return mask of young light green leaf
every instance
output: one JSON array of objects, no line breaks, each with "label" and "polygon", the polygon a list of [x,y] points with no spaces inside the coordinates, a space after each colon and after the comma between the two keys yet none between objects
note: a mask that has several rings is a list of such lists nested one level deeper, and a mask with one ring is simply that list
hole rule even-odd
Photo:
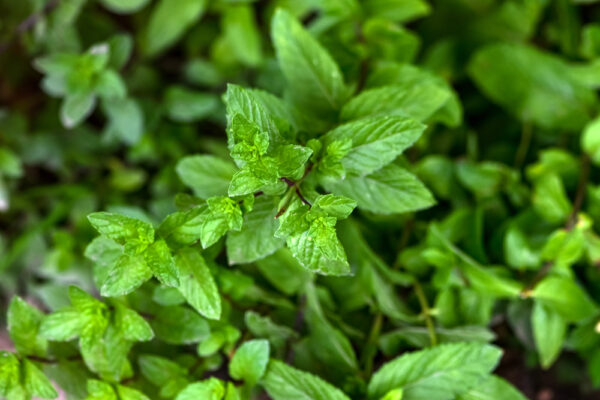
[{"label": "young light green leaf", "polygon": [[114,323],[121,331],[125,339],[136,342],[141,341],[150,341],[154,336],[152,329],[145,319],[133,310],[124,306],[117,304],[115,307]]},{"label": "young light green leaf", "polygon": [[269,341],[262,339],[255,339],[244,343],[236,350],[234,355],[229,364],[229,374],[235,379],[242,380],[250,385],[255,385],[264,374],[266,370],[269,359]]},{"label": "young light green leaf", "polygon": [[161,239],[156,241],[145,250],[143,254],[145,262],[152,271],[153,275],[162,283],[168,286],[177,287],[179,283],[179,272],[176,267],[170,249],[164,240]]},{"label": "young light green leaf", "polygon": [[59,341],[69,341],[80,335],[86,321],[78,309],[70,307],[58,311],[46,316],[43,320],[40,326],[40,335],[48,340]]},{"label": "young light green leaf", "polygon": [[24,372],[24,382],[26,390],[34,396],[38,398],[47,399],[53,399],[59,396],[49,379],[30,361],[24,358],[23,362]]},{"label": "young light green leaf", "polygon": [[125,295],[136,289],[153,276],[152,271],[142,255],[137,255],[123,254],[109,270],[108,275],[101,288],[101,295],[104,297],[116,297]]},{"label": "young light green leaf", "polygon": [[271,360],[268,365],[267,371],[260,384],[264,386],[268,394],[275,400],[287,400],[295,398],[299,399],[322,400],[349,400],[349,397],[335,387],[312,374],[291,367],[280,361],[275,360]]},{"label": "young light green leaf", "polygon": [[13,354],[6,351],[0,351],[0,395],[5,396],[12,391],[15,387],[19,386],[20,377],[19,364],[18,358]]},{"label": "young light green leaf", "polygon": [[400,167],[390,164],[382,169],[366,176],[348,176],[345,180],[327,182],[326,186],[329,191],[355,200],[359,208],[381,214],[401,213],[420,210],[432,206],[435,202],[434,198],[424,185],[412,174]]},{"label": "young light green leaf", "polygon": [[179,290],[189,303],[201,314],[207,318],[218,320],[221,314],[221,299],[218,290],[211,273],[203,258],[197,250],[193,249],[183,249],[178,252],[175,258],[176,265],[179,270],[180,278]]},{"label": "young light green leaf", "polygon": [[196,155],[182,158],[178,163],[176,169],[180,178],[185,185],[191,188],[196,196],[206,199],[215,196],[222,196],[227,195],[229,184],[235,172],[235,166],[231,163],[215,156],[209,155]]},{"label": "young light green leaf", "polygon": [[535,301],[531,317],[531,321],[536,347],[540,357],[540,361],[543,368],[548,368],[552,365],[559,355],[562,349],[563,343],[565,339],[567,327],[567,323],[560,314],[542,303]]},{"label": "young light green leaf", "polygon": [[398,116],[378,116],[361,119],[344,124],[327,133],[322,139],[325,147],[335,140],[351,140],[352,147],[341,161],[347,173],[358,175],[367,174],[377,170],[388,164],[409,147],[420,137],[425,128],[423,124],[409,118]]},{"label": "young light green leaf", "polygon": [[102,235],[114,240],[120,244],[125,244],[128,240],[135,239],[143,243],[152,243],[154,239],[154,230],[152,226],[146,222],[133,218],[118,214],[106,212],[97,212],[88,215],[88,220],[97,231]]},{"label": "young light green leaf", "polygon": [[303,109],[307,110],[318,116],[325,116],[341,108],[350,93],[345,85],[341,71],[333,59],[321,45],[302,26],[291,14],[282,9],[277,9],[272,21],[271,34],[280,67],[287,81],[290,95],[294,102]]},{"label": "young light green leaf", "polygon": [[101,104],[109,119],[109,124],[107,128],[108,132],[113,134],[125,143],[129,145],[133,145],[139,142],[144,132],[144,116],[142,110],[136,101],[128,98],[121,99],[111,99]]},{"label": "young light green leaf", "polygon": [[117,391],[120,400],[151,400],[147,396],[138,390],[125,386],[121,385],[117,385]]},{"label": "young light green leaf", "polygon": [[88,398],[87,396],[86,400],[117,400],[117,395],[111,385],[105,382],[99,380],[91,379],[87,381]]},{"label": "young light green leaf", "polygon": [[177,395],[176,400],[195,400],[199,399],[208,400],[221,400],[225,394],[225,387],[223,382],[213,377],[203,381],[190,384]]},{"label": "young light green leaf", "polygon": [[368,394],[370,399],[377,399],[396,388],[402,388],[404,392],[403,400],[450,400],[478,385],[497,364],[501,355],[501,350],[491,345],[480,343],[455,343],[442,345],[429,349],[403,355],[387,363],[374,374],[368,386]]},{"label": "young light green leaf", "polygon": [[14,297],[9,306],[7,316],[7,326],[10,337],[18,352],[23,355],[30,355],[45,356],[47,349],[47,340],[38,335],[41,322],[44,318],[44,314],[36,308],[30,305],[20,297]]}]

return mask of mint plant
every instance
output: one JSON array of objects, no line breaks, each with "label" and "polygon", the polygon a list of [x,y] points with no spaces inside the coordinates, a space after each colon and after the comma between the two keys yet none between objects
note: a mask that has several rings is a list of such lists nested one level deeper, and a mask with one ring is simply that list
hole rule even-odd
[{"label": "mint plant", "polygon": [[493,0],[480,5],[469,1],[379,0],[310,1],[144,0],[62,0],[0,6],[9,16],[0,28],[0,74],[11,78],[0,84],[0,159],[0,246],[0,303],[7,314],[0,327],[0,399],[17,400],[40,398],[139,400],[148,399],[273,400],[420,400],[527,399],[546,395],[594,398],[600,385],[599,282],[598,277],[600,197],[596,181],[600,159],[600,131],[597,113],[599,30],[592,18],[600,12],[595,2]]}]

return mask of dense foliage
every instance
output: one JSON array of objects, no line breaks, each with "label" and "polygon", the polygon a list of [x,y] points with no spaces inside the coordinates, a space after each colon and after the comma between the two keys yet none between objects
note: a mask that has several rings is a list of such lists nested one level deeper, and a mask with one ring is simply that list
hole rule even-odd
[{"label": "dense foliage", "polygon": [[592,0],[117,0],[0,0],[0,304],[11,348],[0,349],[0,397],[10,400],[57,397],[62,390],[68,399],[136,400],[151,399],[453,400],[593,397],[600,382],[600,190],[600,122],[597,92],[600,84],[600,10]]}]

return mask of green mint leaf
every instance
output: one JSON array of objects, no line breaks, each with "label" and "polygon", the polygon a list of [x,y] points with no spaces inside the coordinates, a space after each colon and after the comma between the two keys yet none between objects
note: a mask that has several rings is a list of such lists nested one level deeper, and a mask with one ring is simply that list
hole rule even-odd
[{"label": "green mint leaf", "polygon": [[450,98],[450,92],[436,83],[429,81],[392,85],[369,89],[362,92],[348,101],[341,111],[341,120],[348,121],[373,116],[400,116],[409,117],[421,122],[427,121],[431,117],[447,103]]},{"label": "green mint leaf", "polygon": [[151,225],[146,222],[122,215],[108,212],[97,212],[88,215],[88,220],[92,225],[101,235],[114,240],[120,244],[124,245],[127,241],[134,240],[144,243],[152,243],[154,239],[154,230]]},{"label": "green mint leaf", "polygon": [[58,311],[46,316],[43,320],[40,326],[40,335],[48,340],[61,341],[69,341],[80,335],[86,321],[77,309],[71,308],[67,308]]},{"label": "green mint leaf", "polygon": [[191,90],[178,86],[172,86],[167,89],[164,102],[165,101],[168,117],[175,121],[185,123],[200,121],[212,115],[218,111],[221,105],[219,98],[214,94]]},{"label": "green mint leaf", "polygon": [[138,11],[148,4],[150,0],[101,0],[102,4],[111,11],[118,14],[129,14]]},{"label": "green mint leaf", "polygon": [[526,397],[521,394],[515,387],[503,379],[499,377],[491,375],[484,379],[482,383],[476,387],[470,390],[466,393],[457,397],[457,400],[495,400],[501,398],[505,400],[526,400]]},{"label": "green mint leaf", "polygon": [[103,381],[90,379],[87,383],[88,396],[85,400],[117,400],[117,395],[111,385]]},{"label": "green mint leaf", "polygon": [[[309,271],[302,267],[287,248],[281,248],[273,254],[268,257],[257,261],[257,266],[265,278],[276,288],[283,293],[290,295],[297,293],[304,288],[306,283],[311,280],[313,276]],[[285,242],[281,241],[282,245]]]},{"label": "green mint leaf", "polygon": [[404,390],[403,400],[413,400],[422,399],[434,400],[451,399],[466,392],[470,389],[478,385],[497,364],[501,355],[500,349],[490,345],[478,343],[457,343],[442,345],[429,349],[403,355],[385,364],[373,376],[368,386],[368,394],[370,399],[378,399],[393,389],[400,388]]},{"label": "green mint leaf", "polygon": [[117,391],[120,400],[151,400],[147,396],[138,390],[128,387],[121,385],[117,385]]},{"label": "green mint leaf", "polygon": [[210,332],[210,328],[208,322],[195,311],[191,309],[180,306],[173,306],[169,307],[162,307],[158,312],[155,319],[151,323],[153,330],[158,338],[168,343],[175,344],[188,344],[195,343],[208,336]]},{"label": "green mint leaf", "polygon": [[268,341],[263,339],[256,339],[244,343],[236,350],[234,355],[229,364],[229,374],[235,379],[242,380],[250,385],[255,385],[265,373],[269,359],[270,350]]},{"label": "green mint leaf", "polygon": [[431,10],[431,6],[424,0],[366,0],[363,5],[365,11],[368,15],[383,18],[400,23],[405,23],[429,14]]},{"label": "green mint leaf", "polygon": [[293,255],[303,267],[315,272],[327,275],[349,275],[351,271],[343,248],[337,237],[335,226],[337,219],[317,212],[308,211],[306,206],[302,204],[299,200],[295,200],[287,211],[279,218],[280,226],[275,234],[279,237],[286,238],[286,243]]},{"label": "green mint leaf", "polygon": [[297,145],[293,145],[284,145],[277,148],[274,153],[274,157],[277,161],[277,169],[279,177],[286,177],[292,179],[299,179],[304,175],[305,169],[305,165],[312,155],[312,149]]},{"label": "green mint leaf", "polygon": [[38,398],[47,399],[53,399],[58,397],[58,393],[50,381],[31,361],[25,359],[23,360],[24,374],[24,385],[28,393]]},{"label": "green mint leaf", "polygon": [[401,213],[420,210],[432,206],[435,202],[433,196],[415,176],[398,166],[391,164],[367,176],[348,176],[345,180],[328,182],[326,186],[329,191],[355,200],[359,208],[381,214]]},{"label": "green mint leaf", "polygon": [[408,89],[422,85],[426,82],[437,86],[439,90],[448,93],[448,98],[444,104],[434,112],[428,120],[431,122],[440,122],[452,127],[456,127],[461,124],[463,110],[459,98],[447,81],[440,76],[429,71],[406,63],[401,63],[385,62],[375,66],[373,72],[369,74],[366,84],[369,88],[383,87],[389,85],[397,85]]},{"label": "green mint leaf", "polygon": [[229,184],[235,172],[234,165],[215,156],[207,155],[196,155],[182,158],[177,165],[177,172],[182,182],[187,186],[191,188],[196,196],[205,199],[215,196],[222,196],[227,195]]},{"label": "green mint leaf", "polygon": [[345,395],[342,391],[316,376],[289,366],[282,362],[275,360],[270,360],[267,371],[261,382],[269,395],[275,400],[288,400],[291,398],[318,400],[349,400],[349,397]]},{"label": "green mint leaf", "polygon": [[0,351],[0,396],[7,396],[14,389],[20,385],[20,367],[18,358],[13,354],[6,351]]},{"label": "green mint leaf", "polygon": [[253,67],[257,66],[262,63],[263,59],[260,31],[257,25],[253,7],[246,5],[240,4],[233,7],[226,7],[223,17],[223,27],[225,40],[232,49],[235,56],[242,64]]},{"label": "green mint leaf", "polygon": [[144,260],[156,278],[164,285],[176,287],[179,283],[179,275],[169,248],[167,244],[164,240],[161,239],[156,241],[143,252]]},{"label": "green mint leaf", "polygon": [[242,213],[238,203],[227,197],[213,197],[207,199],[208,209],[204,216],[200,238],[203,248],[209,247],[216,242],[230,230],[238,231],[242,229],[243,219]]},{"label": "green mint leaf", "polygon": [[150,341],[154,336],[152,329],[145,319],[133,310],[122,305],[117,304],[115,308],[114,324],[119,328],[122,333],[124,338],[130,341],[138,342],[139,341]]},{"label": "green mint leaf", "polygon": [[548,307],[549,309],[559,313],[566,321],[573,322],[577,322],[596,314],[598,309],[596,305],[583,290],[570,278],[558,276],[548,276],[535,286],[531,294],[532,297]]},{"label": "green mint leaf", "polygon": [[198,399],[215,400],[222,400],[225,393],[225,387],[222,381],[215,378],[210,378],[203,381],[190,384],[178,394],[175,400],[194,400]]},{"label": "green mint leaf", "polygon": [[596,165],[600,165],[600,118],[597,118],[587,124],[581,137],[581,146],[583,149],[590,157]]},{"label": "green mint leaf", "polygon": [[186,300],[180,292],[178,288],[174,287],[161,286],[157,286],[153,292],[152,300],[156,302],[161,305],[167,306],[184,304]]},{"label": "green mint leaf", "polygon": [[87,118],[94,110],[96,103],[96,97],[93,93],[85,92],[67,95],[61,106],[60,114],[62,125],[68,129],[74,128]]},{"label": "green mint leaf", "polygon": [[231,150],[231,154],[234,159],[248,162],[257,161],[260,157],[266,153],[269,147],[269,133],[261,130],[257,124],[249,120],[241,114],[235,114],[232,119],[230,127],[234,144]]},{"label": "green mint leaf", "polygon": [[364,175],[377,170],[390,163],[407,148],[411,146],[421,135],[425,129],[424,125],[409,118],[397,116],[379,116],[366,118],[344,124],[327,133],[322,139],[324,145],[328,146],[335,141],[351,140],[351,149],[342,157],[342,163],[346,172],[357,175]]},{"label": "green mint leaf", "polygon": [[559,356],[566,336],[567,327],[567,323],[560,314],[542,303],[535,301],[531,317],[531,322],[537,351],[540,357],[540,362],[543,368],[549,368]]},{"label": "green mint leaf", "polygon": [[144,132],[144,116],[142,111],[137,102],[129,98],[119,99],[110,98],[112,99],[103,102],[102,107],[109,119],[109,124],[106,129],[108,133],[117,137],[124,143],[129,145],[133,145],[139,142]]},{"label": "green mint leaf", "polygon": [[24,300],[19,297],[14,297],[9,306],[7,314],[7,325],[11,340],[18,352],[22,355],[30,355],[45,356],[48,344],[44,338],[38,335],[41,322],[44,318],[44,314],[36,308],[30,305]]},{"label": "green mint leaf", "polygon": [[342,332],[331,325],[324,315],[320,305],[314,285],[311,285],[307,291],[307,321],[310,331],[309,342],[309,346],[317,359],[325,365],[335,369],[335,373],[341,376],[347,376],[358,371],[359,367],[358,362],[351,343],[348,339]]},{"label": "green mint leaf", "polygon": [[162,357],[151,355],[143,355],[138,358],[138,362],[142,375],[150,382],[157,386],[162,387],[166,386],[170,382],[177,381],[182,383],[182,388],[188,385],[187,377],[187,370],[177,363],[168,359]]},{"label": "green mint leaf", "polygon": [[200,18],[206,7],[206,0],[160,0],[154,7],[146,30],[145,39],[144,53],[149,56],[154,56],[165,50],[176,42],[185,32],[190,27]]},{"label": "green mint leaf", "polygon": [[270,141],[279,143],[281,134],[289,128],[289,124],[283,119],[277,117],[272,109],[281,110],[284,106],[272,104],[278,104],[276,98],[271,95],[267,95],[260,91],[256,90],[245,89],[237,85],[229,84],[224,99],[226,105],[228,120],[227,132],[228,136],[228,144],[231,151],[233,144],[232,119],[239,114],[252,123],[257,125],[259,130],[269,134]]},{"label": "green mint leaf", "polygon": [[[560,58],[527,45],[514,43],[499,43],[482,47],[472,58],[468,68],[471,76],[484,94],[525,122],[531,122],[546,128],[553,128],[576,131],[582,128],[589,120],[590,112],[596,102],[594,92],[579,82],[571,71],[571,67]],[[562,85],[555,85],[558,80]]]},{"label": "green mint leaf", "polygon": [[269,317],[260,315],[252,311],[247,311],[245,314],[244,321],[250,332],[257,337],[268,339],[273,348],[279,350],[283,349],[290,338],[297,338],[298,334],[292,329],[285,326],[279,325],[272,321]]},{"label": "green mint leaf", "polygon": [[176,263],[180,276],[179,290],[186,300],[191,305],[201,314],[206,318],[218,320],[221,315],[221,299],[218,290],[211,273],[203,258],[198,251],[191,249],[186,249],[178,252],[175,258]]},{"label": "green mint leaf", "polygon": [[318,116],[326,116],[335,111],[339,110],[349,95],[349,91],[344,82],[343,76],[337,64],[325,49],[302,26],[291,14],[282,9],[277,9],[273,18],[271,28],[271,34],[280,67],[286,79],[291,99],[300,107]]},{"label": "green mint leaf", "polygon": [[349,198],[342,196],[337,196],[330,194],[322,195],[318,197],[313,205],[314,208],[321,210],[328,215],[336,218],[337,219],[344,219],[348,217],[352,212],[356,206],[356,202]]},{"label": "green mint leaf", "polygon": [[275,201],[265,196],[260,196],[255,199],[252,211],[245,214],[243,224],[240,231],[230,231],[227,236],[226,246],[228,259],[230,264],[249,263],[262,259],[273,253],[284,245],[284,240],[274,236],[277,229],[278,224],[275,218],[277,211]]},{"label": "green mint leaf", "polygon": [[101,289],[101,295],[104,297],[116,297],[126,295],[139,287],[145,282],[151,278],[153,274],[145,259],[142,255],[138,255],[122,254],[109,271],[107,279],[103,283]]},{"label": "green mint leaf", "polygon": [[[113,70],[107,69],[99,73],[95,86],[95,93],[99,96],[106,102],[114,101],[125,100],[125,96],[127,95],[127,90],[125,84],[118,73]],[[130,105],[127,103],[119,103],[125,105]]]}]

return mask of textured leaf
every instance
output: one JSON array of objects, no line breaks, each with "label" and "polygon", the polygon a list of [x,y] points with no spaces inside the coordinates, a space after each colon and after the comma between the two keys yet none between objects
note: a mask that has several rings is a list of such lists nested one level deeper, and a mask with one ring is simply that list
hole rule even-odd
[{"label": "textured leaf", "polygon": [[429,349],[403,355],[387,363],[376,372],[369,383],[368,392],[370,399],[377,399],[396,388],[402,388],[404,392],[403,400],[451,400],[456,396],[465,393],[482,382],[486,376],[497,364],[502,352],[494,346],[480,343],[456,343],[442,345]]},{"label": "textured leaf", "polygon": [[359,208],[381,214],[401,213],[420,210],[432,206],[435,202],[431,194],[417,178],[407,171],[395,165],[391,164],[378,171],[365,176],[357,176],[351,175],[340,181],[327,183],[327,189],[332,192],[355,200]]},{"label": "textured leaf", "polygon": [[380,116],[366,118],[344,124],[327,133],[322,139],[325,147],[334,140],[344,140],[351,139],[352,145],[350,150],[341,161],[347,173],[359,175],[370,173],[379,169],[391,162],[407,148],[411,146],[419,137],[426,127],[422,124],[409,118],[397,116]]},{"label": "textured leaf", "polygon": [[154,239],[154,230],[151,225],[146,222],[122,215],[108,212],[98,212],[88,215],[88,219],[92,225],[100,234],[116,241],[121,244],[125,244],[127,240],[133,239],[137,239],[145,243],[151,243]]},{"label": "textured leaf", "polygon": [[29,393],[36,397],[44,399],[53,399],[57,397],[58,393],[49,380],[33,363],[26,359],[23,361],[25,381],[25,387]]},{"label": "textured leaf", "polygon": [[393,115],[409,117],[422,122],[434,115],[450,98],[450,92],[432,81],[425,81],[416,84],[392,85],[369,89],[362,92],[350,100],[343,108],[341,112],[341,118],[346,121],[373,116],[389,116]]},{"label": "textured leaf", "polygon": [[269,395],[275,400],[305,399],[316,400],[348,400],[349,398],[342,392],[330,384],[311,374],[286,365],[282,361],[270,360],[267,371],[261,382]]},{"label": "textured leaf", "polygon": [[152,277],[152,271],[147,264],[143,256],[123,254],[109,270],[108,275],[101,288],[101,294],[105,297],[115,297],[122,296],[131,292],[136,289]]},{"label": "textured leaf", "polygon": [[165,241],[161,239],[156,241],[145,250],[144,255],[144,260],[156,278],[165,285],[176,287],[179,283],[179,274],[168,246]]},{"label": "textured leaf", "polygon": [[187,249],[179,251],[175,258],[180,277],[180,282],[179,289],[181,293],[192,306],[201,314],[207,318],[212,319],[219,319],[221,314],[221,299],[216,285],[209,269],[201,255],[195,249]]},{"label": "textured leaf", "polygon": [[522,394],[513,386],[502,378],[495,376],[489,376],[479,385],[466,393],[457,397],[457,400],[495,400],[499,399],[508,400],[526,400],[526,397]]},{"label": "textured leaf", "polygon": [[120,400],[149,400],[149,397],[148,397],[144,394],[138,390],[128,387],[121,385],[117,385],[117,392],[119,396]]},{"label": "textured leaf", "polygon": [[42,337],[38,336],[40,325],[45,315],[36,308],[30,305],[19,297],[14,297],[9,306],[7,316],[8,331],[11,339],[19,353],[23,355],[32,355],[45,356],[47,349],[47,341]]},{"label": "textured leaf", "polygon": [[300,24],[292,15],[282,9],[277,9],[272,21],[271,34],[280,67],[287,81],[290,95],[295,103],[304,109],[319,115],[325,115],[340,108],[345,101],[349,93],[345,85],[340,69],[333,59],[327,52]]}]

